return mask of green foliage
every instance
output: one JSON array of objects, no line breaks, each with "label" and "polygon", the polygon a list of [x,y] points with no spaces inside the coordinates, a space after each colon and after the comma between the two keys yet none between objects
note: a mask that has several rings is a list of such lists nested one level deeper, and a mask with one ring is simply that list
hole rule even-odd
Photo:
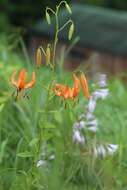
[{"label": "green foliage", "polygon": [[[127,131],[126,127],[127,123],[126,102],[127,102],[126,89],[120,81],[113,81],[110,84],[110,88],[111,94],[109,99],[99,103],[96,114],[102,126],[101,131],[98,135],[98,138],[104,139],[110,142],[119,144],[120,148],[118,154],[108,158],[104,159],[99,158],[95,159],[88,154],[84,154],[83,149],[81,152],[80,148],[72,143],[72,125],[76,120],[76,116],[80,115],[85,107],[84,97],[81,98],[79,103],[72,109],[71,108],[64,109],[58,97],[49,99],[48,92],[43,87],[48,85],[52,78],[48,69],[43,67],[38,71],[37,84],[29,93],[29,100],[23,98],[18,101],[20,102],[14,102],[11,96],[4,104],[1,104],[0,125],[0,189],[11,189],[15,190],[20,189],[43,189],[53,190],[57,189],[68,190],[74,189],[76,190],[89,189],[93,190],[104,189],[111,189],[118,190],[127,187],[126,180],[126,160],[127,156],[126,151],[127,146],[126,135]],[[37,168],[37,161],[42,159],[42,149],[46,142],[46,164]],[[57,80],[64,81],[66,77],[66,82],[70,81],[69,73],[64,76],[57,75]],[[55,160],[51,160],[49,159],[52,154],[55,154]],[[6,82],[8,77],[6,74]],[[11,91],[10,86],[8,91]],[[5,71],[8,68],[4,68]],[[31,74],[32,67],[30,71]]]}]

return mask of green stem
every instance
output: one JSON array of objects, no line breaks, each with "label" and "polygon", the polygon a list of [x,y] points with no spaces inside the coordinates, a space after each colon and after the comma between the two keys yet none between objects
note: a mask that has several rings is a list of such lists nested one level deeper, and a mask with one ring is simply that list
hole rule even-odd
[{"label": "green stem", "polygon": [[55,62],[56,50],[58,38],[59,29],[58,16],[58,6],[56,9],[55,20],[56,18],[56,32],[54,42],[53,55],[53,71],[55,67]]},{"label": "green stem", "polygon": [[[58,16],[59,10],[62,4],[65,4],[66,6],[66,1],[62,0],[64,1],[59,2],[61,3],[56,7],[56,12],[52,11],[53,13],[54,15],[55,13],[56,26],[56,30],[54,42],[53,51],[53,61],[52,68],[54,72],[55,66],[55,60],[56,54],[56,50],[58,39],[58,35],[60,31],[64,29],[64,27],[65,27],[70,23],[72,23],[72,20],[71,19],[68,21],[59,29],[59,23]],[[50,10],[52,9],[47,8]]]},{"label": "green stem", "polygon": [[63,0],[63,2],[62,0],[58,6],[60,7],[62,4],[66,4],[66,1]]},{"label": "green stem", "polygon": [[59,27],[59,31],[58,32],[62,31],[69,23],[73,23],[71,19],[69,20],[60,28]]},{"label": "green stem", "polygon": [[51,8],[47,7],[46,10],[47,12],[49,10],[50,11],[55,15],[56,14],[55,11],[54,12]]}]

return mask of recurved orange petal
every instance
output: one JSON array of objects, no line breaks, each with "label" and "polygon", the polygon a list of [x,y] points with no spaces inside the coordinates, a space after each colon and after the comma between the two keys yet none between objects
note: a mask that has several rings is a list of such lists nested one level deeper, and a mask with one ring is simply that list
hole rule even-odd
[{"label": "recurved orange petal", "polygon": [[66,87],[63,91],[62,94],[65,100],[66,99],[71,98],[71,90],[67,85]]},{"label": "recurved orange petal", "polygon": [[61,90],[65,88],[67,86],[59,83],[56,83],[55,86],[56,89],[60,89]]},{"label": "recurved orange petal", "polygon": [[74,83],[72,91],[73,91],[73,97],[76,97],[78,94],[80,90],[80,81],[76,75],[74,73],[73,75],[73,81]]},{"label": "recurved orange petal", "polygon": [[73,73],[73,75],[74,87],[75,88],[79,90],[80,90],[80,81],[77,76]]},{"label": "recurved orange petal", "polygon": [[81,81],[82,87],[84,91],[84,95],[88,98],[90,97],[89,91],[86,78],[84,74],[82,73],[80,77],[81,77]]},{"label": "recurved orange petal", "polygon": [[32,78],[31,82],[30,82],[26,84],[25,85],[25,89],[31,88],[35,85],[36,79],[35,81],[36,76],[34,71],[32,74]]},{"label": "recurved orange petal", "polygon": [[14,87],[18,88],[18,84],[16,80],[15,79],[17,72],[17,70],[16,70],[12,73],[11,78],[12,79],[10,79],[13,86],[16,86]]},{"label": "recurved orange petal", "polygon": [[19,90],[21,90],[25,88],[25,82],[27,77],[27,73],[26,73],[25,69],[22,69],[19,76],[18,81],[18,86]]}]

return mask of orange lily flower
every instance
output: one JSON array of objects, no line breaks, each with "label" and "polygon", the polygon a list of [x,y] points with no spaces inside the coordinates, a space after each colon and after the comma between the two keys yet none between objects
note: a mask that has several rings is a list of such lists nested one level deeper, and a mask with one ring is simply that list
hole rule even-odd
[{"label": "orange lily flower", "polygon": [[53,89],[56,96],[61,96],[65,98],[63,99],[67,99],[70,98],[71,94],[71,88],[65,85],[63,85],[58,83],[54,86],[56,87]]},{"label": "orange lily flower", "polygon": [[17,74],[17,70],[14,71],[11,76],[11,82],[13,86],[17,88],[17,92],[19,92],[25,89],[32,88],[35,84],[35,72],[32,73],[32,80],[28,83],[26,83],[27,75],[27,71],[26,73],[25,69],[22,69],[19,75],[18,80],[15,80],[15,78]]},{"label": "orange lily flower", "polygon": [[[80,81],[76,75],[74,73],[73,75],[73,86],[72,88],[66,85],[60,84],[58,83],[56,84],[54,89],[53,90],[56,96],[61,96],[65,99],[73,98],[77,97],[80,91]],[[84,75],[82,73],[81,75],[81,81],[83,89],[85,93],[85,97],[89,98],[89,92],[86,80]]]}]

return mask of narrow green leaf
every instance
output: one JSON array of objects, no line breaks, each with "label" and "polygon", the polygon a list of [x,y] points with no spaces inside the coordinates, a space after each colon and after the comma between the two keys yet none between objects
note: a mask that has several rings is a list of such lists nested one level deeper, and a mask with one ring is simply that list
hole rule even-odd
[{"label": "narrow green leaf", "polygon": [[4,106],[4,104],[1,104],[0,107],[0,112],[3,110]]},{"label": "narrow green leaf", "polygon": [[7,139],[5,140],[1,143],[0,150],[0,163],[2,163],[5,151],[5,150],[7,143],[8,140]]},{"label": "narrow green leaf", "polygon": [[47,121],[43,122],[45,121],[41,122],[40,123],[40,128],[42,125],[42,128],[49,129],[53,129],[57,127],[54,125],[54,124]]},{"label": "narrow green leaf", "polygon": [[31,140],[29,144],[29,146],[33,146],[37,144],[39,140],[38,138],[35,138]]},{"label": "narrow green leaf", "polygon": [[44,142],[53,138],[53,133],[47,132],[46,131],[43,135],[42,139]]},{"label": "narrow green leaf", "polygon": [[22,152],[17,154],[18,157],[26,158],[29,157],[33,157],[33,156],[30,152],[26,151],[27,152]]}]

